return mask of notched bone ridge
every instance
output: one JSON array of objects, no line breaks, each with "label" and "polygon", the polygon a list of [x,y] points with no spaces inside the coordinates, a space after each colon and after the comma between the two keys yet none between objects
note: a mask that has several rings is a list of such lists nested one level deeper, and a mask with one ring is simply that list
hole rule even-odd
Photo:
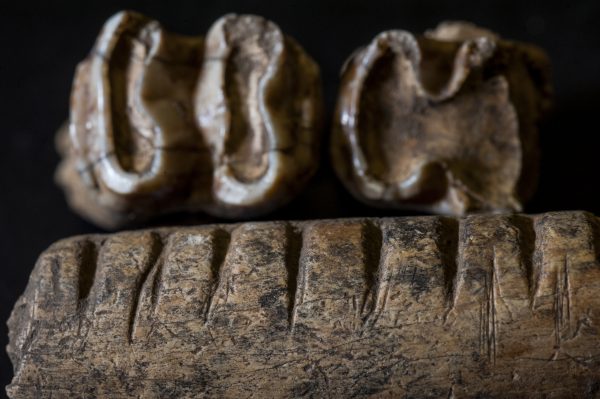
[{"label": "notched bone ridge", "polygon": [[[160,381],[170,381],[174,387],[188,387],[190,391],[171,391],[185,397],[203,390],[193,370],[201,370],[212,393],[236,397],[249,373],[259,369],[266,380],[253,380],[253,389],[262,395],[284,397],[295,391],[296,381],[309,380],[315,363],[330,383],[305,388],[317,396],[354,393],[345,378],[376,387],[379,393],[425,395],[446,387],[456,369],[464,377],[455,389],[466,394],[481,389],[527,396],[545,389],[585,397],[586,382],[598,380],[596,311],[600,281],[598,218],[586,212],[555,212],[537,215],[474,215],[464,218],[426,216],[421,217],[290,222],[267,222],[148,230],[107,235],[74,237],[55,244],[40,256],[27,288],[11,315],[9,352],[16,374],[8,390],[10,397],[23,397],[35,386],[43,397],[77,386],[121,396],[151,396],[160,391]],[[88,295],[94,298],[93,309],[79,308],[81,275],[89,272],[95,262],[97,271]],[[403,368],[389,367],[386,379],[372,378],[395,359],[403,359]],[[406,385],[423,371],[427,384]],[[103,369],[102,380],[89,377],[97,369]],[[44,381],[36,380],[39,366],[45,370]],[[517,372],[518,380],[502,377]],[[269,382],[286,375],[277,386]]]}]

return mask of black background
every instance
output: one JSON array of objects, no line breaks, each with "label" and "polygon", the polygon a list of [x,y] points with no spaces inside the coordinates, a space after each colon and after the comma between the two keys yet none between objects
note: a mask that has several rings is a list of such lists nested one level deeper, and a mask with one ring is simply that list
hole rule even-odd
[{"label": "black background", "polygon": [[[321,67],[325,95],[329,116],[335,101],[341,64],[357,46],[367,44],[379,31],[399,28],[415,32],[431,28],[444,19],[465,19],[496,31],[505,37],[536,43],[547,50],[553,62],[556,93],[556,107],[541,132],[543,154],[541,179],[537,194],[525,210],[532,213],[552,210],[583,209],[600,214],[600,191],[596,184],[600,154],[596,145],[600,112],[600,2],[595,0],[552,4],[520,1],[361,1],[171,1],[155,2],[129,1],[79,1],[70,2],[1,2],[0,10],[0,344],[3,348],[7,342],[6,320],[14,303],[23,290],[38,254],[54,241],[67,236],[99,230],[70,212],[59,189],[53,184],[53,172],[58,161],[53,142],[54,131],[67,119],[70,85],[76,63],[85,57],[104,21],[119,9],[134,9],[161,21],[168,30],[188,34],[204,34],[217,18],[228,12],[259,14],[273,20],[288,34],[296,38]],[[403,213],[377,211],[360,205],[341,190],[324,158],[321,170],[310,186],[297,200],[268,218],[308,218],[375,215],[398,215]],[[0,386],[6,386],[12,376],[12,366],[3,350],[0,356]],[[159,221],[168,224],[191,220],[182,215]]]}]

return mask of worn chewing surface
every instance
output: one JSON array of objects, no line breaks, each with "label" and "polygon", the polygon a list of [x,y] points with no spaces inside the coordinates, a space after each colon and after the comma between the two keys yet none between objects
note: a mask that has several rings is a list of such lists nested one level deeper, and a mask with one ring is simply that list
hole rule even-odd
[{"label": "worn chewing surface", "polygon": [[59,130],[56,141],[63,159],[57,170],[56,177],[74,211],[98,225],[113,229],[171,212],[205,212],[213,215],[235,219],[269,212],[289,201],[299,193],[317,169],[322,115],[322,100],[319,68],[297,43],[285,34],[273,23],[259,16],[228,14],[218,19],[205,36],[184,37],[164,30],[158,22],[135,12],[122,11],[116,14],[105,23],[89,56],[78,65],[73,84],[68,126]]},{"label": "worn chewing surface", "polygon": [[16,375],[7,389],[11,398],[36,397],[368,397],[597,397],[600,390],[598,325],[600,321],[599,219],[583,211],[527,215],[470,216],[464,219],[429,217],[257,223],[149,230],[99,236],[82,236],[60,241],[41,255],[25,292],[16,305],[10,320],[10,353]]}]

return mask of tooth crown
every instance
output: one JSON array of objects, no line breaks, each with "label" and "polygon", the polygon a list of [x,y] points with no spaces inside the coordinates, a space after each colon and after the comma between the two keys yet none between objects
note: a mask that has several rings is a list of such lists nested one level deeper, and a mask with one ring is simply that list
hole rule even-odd
[{"label": "tooth crown", "polygon": [[300,190],[316,168],[322,103],[318,68],[293,40],[283,35],[276,25],[257,16],[227,15],[216,22],[205,39],[184,37],[166,32],[157,22],[135,13],[123,12],[111,18],[105,25],[89,57],[78,66],[73,86],[69,126],[60,134],[59,145],[64,157],[56,178],[64,188],[73,207],[88,218],[105,227],[116,227],[125,223],[176,210],[204,211],[219,216],[247,216],[268,211],[287,201]]},{"label": "tooth crown", "polygon": [[383,207],[411,208],[459,215],[478,210],[496,211],[521,209],[522,202],[532,194],[537,176],[537,123],[549,106],[551,89],[548,76],[549,62],[541,50],[528,45],[504,41],[491,32],[466,23],[446,23],[422,36],[416,37],[406,31],[389,31],[381,33],[367,46],[354,53],[344,66],[334,125],[331,152],[337,173],[348,189],[360,200]]}]

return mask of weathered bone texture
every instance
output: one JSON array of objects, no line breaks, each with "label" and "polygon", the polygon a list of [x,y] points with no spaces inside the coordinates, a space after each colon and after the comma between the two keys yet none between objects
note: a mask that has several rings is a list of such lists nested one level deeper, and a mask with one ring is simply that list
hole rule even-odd
[{"label": "weathered bone texture", "polygon": [[157,22],[135,13],[123,12],[111,18],[105,25],[90,55],[78,66],[72,90],[70,123],[59,135],[58,146],[64,158],[57,172],[57,180],[65,189],[69,202],[76,211],[101,226],[113,228],[163,213],[181,210],[206,212],[223,217],[248,216],[266,212],[291,199],[303,186],[316,169],[322,105],[318,67],[292,39],[283,35],[277,26],[261,17],[228,15],[218,20],[204,39],[177,36],[163,30]]},{"label": "weathered bone texture", "polygon": [[345,64],[333,128],[332,151],[333,162],[339,176],[346,186],[357,198],[376,206],[392,208],[411,208],[447,214],[460,215],[479,210],[494,211],[521,210],[523,202],[532,195],[536,185],[538,162],[538,123],[549,107],[552,90],[549,75],[549,61],[543,51],[530,45],[506,41],[488,31],[463,22],[443,23],[423,36],[415,37],[408,32],[396,30],[381,33],[367,46],[356,51]]},{"label": "weathered bone texture", "polygon": [[555,398],[596,397],[600,392],[600,307],[599,220],[584,212],[562,212],[537,215],[475,215],[464,218],[428,217],[254,223],[151,230],[70,238],[54,244],[40,257],[24,295],[19,299],[9,320],[10,342],[8,349],[16,375],[7,389],[11,398],[80,397],[335,397],[495,397],[540,397]]}]

